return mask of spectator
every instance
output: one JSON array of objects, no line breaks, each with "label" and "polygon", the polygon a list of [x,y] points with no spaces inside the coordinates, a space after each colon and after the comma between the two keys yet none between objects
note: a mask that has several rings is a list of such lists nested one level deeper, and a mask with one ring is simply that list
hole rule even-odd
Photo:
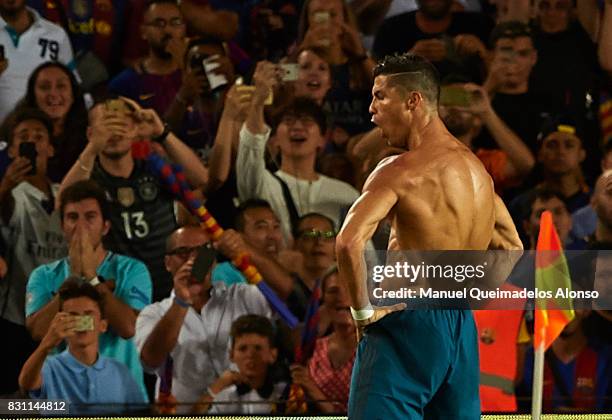
[{"label": "spectator", "polygon": [[[67,401],[71,414],[106,414],[114,412],[125,412],[127,404],[142,404],[146,402],[128,368],[118,361],[104,355],[100,348],[101,335],[107,331],[109,323],[103,314],[104,300],[94,286],[86,283],[79,284],[77,278],[69,277],[59,291],[58,312],[53,315],[52,320],[40,344],[24,365],[19,378],[21,388],[30,392],[31,398],[44,399],[62,399]],[[64,341],[68,348],[58,355],[50,356],[54,349]]]},{"label": "spectator", "polygon": [[257,61],[267,60],[275,62],[284,57],[290,45],[295,42],[297,36],[298,18],[298,12],[295,2],[290,0],[265,0],[258,3],[251,9],[248,18],[248,23],[243,29],[243,42],[250,56]]},{"label": "spectator", "polygon": [[485,44],[493,27],[493,23],[486,15],[472,12],[452,12],[453,0],[434,1],[430,0],[418,0],[418,10],[397,15],[384,21],[378,31],[373,46],[373,53],[375,57],[379,58],[396,53],[411,52],[422,56],[434,63],[443,76],[452,73],[468,74],[471,80],[481,81],[483,74],[483,62],[486,58],[486,49]]},{"label": "spectator", "polygon": [[[587,112],[592,110],[590,106],[594,101],[600,73],[597,57],[595,41],[583,26],[584,21],[573,18],[573,2],[569,0],[542,0],[537,3],[536,18],[532,25],[534,45],[539,56],[530,76],[530,90],[539,95],[550,98],[551,102],[569,110],[578,121],[580,126],[586,129]],[[587,95],[591,97],[590,102]]]},{"label": "spectator", "polygon": [[596,215],[596,228],[590,240],[590,247],[597,249],[612,249],[612,170],[608,169],[601,175],[597,181],[593,195],[591,199],[591,206]]},{"label": "spectator", "polygon": [[[10,393],[16,390],[19,370],[27,357],[35,347],[24,325],[24,305],[26,301],[26,284],[28,276],[38,266],[66,255],[67,249],[63,237],[58,213],[53,211],[53,201],[58,191],[58,185],[51,182],[47,175],[47,162],[55,153],[49,137],[53,127],[46,115],[35,109],[22,109],[14,117],[9,130],[10,134],[8,153],[14,159],[0,183],[0,207],[3,224],[6,228],[3,233],[6,243],[10,244],[7,255],[8,273],[0,284],[0,317],[2,336],[11,337],[11,346],[5,346],[1,355],[2,365],[1,392]],[[31,161],[28,157],[20,156],[23,144],[35,150],[35,160]]]},{"label": "spectator", "polygon": [[26,0],[1,0],[0,5],[0,25],[2,29],[0,33],[0,44],[4,49],[4,58],[0,63],[0,121],[1,123],[26,92],[26,81],[34,69],[40,64],[47,61],[59,61],[69,67],[73,66],[73,56],[68,36],[62,28],[44,19],[35,10],[26,7]]},{"label": "spectator", "polygon": [[62,190],[78,180],[93,179],[106,191],[112,202],[110,214],[111,226],[105,244],[109,250],[141,260],[146,264],[153,282],[153,301],[167,297],[172,287],[170,278],[165,270],[163,260],[166,236],[186,220],[186,211],[177,214],[174,198],[147,169],[144,161],[135,161],[131,153],[132,142],[143,139],[150,139],[161,144],[170,157],[184,167],[188,181],[195,186],[200,185],[205,177],[205,170],[192,151],[165,127],[155,111],[148,109],[143,110],[133,101],[126,99],[116,99],[99,103],[90,110],[90,124],[88,128],[88,143],[81,155],[62,182]]},{"label": "spectator", "polygon": [[[539,141],[538,162],[541,166],[542,180],[537,187],[557,191],[563,198],[569,212],[573,212],[587,204],[590,199],[589,189],[582,174],[581,163],[585,157],[585,152],[582,146],[581,134],[569,118],[561,117],[554,117],[547,120],[538,136]],[[526,204],[533,190],[530,190],[516,197],[511,203],[509,209],[515,221],[519,219],[515,216],[527,213],[528,208]]]},{"label": "spectator", "polygon": [[[500,117],[523,141],[532,151],[536,152],[538,130],[547,114],[558,111],[549,99],[538,95],[529,89],[529,78],[533,67],[536,63],[538,55],[533,43],[531,29],[524,23],[513,21],[498,24],[491,34],[492,60],[486,81],[483,85],[492,99],[492,106]],[[485,145],[490,144],[485,137],[478,140]]]},{"label": "spectator", "polygon": [[[282,242],[282,235],[280,229],[280,223],[270,206],[265,200],[250,199],[241,204],[236,221],[236,230],[232,229],[225,230],[223,234],[216,243],[216,248],[231,260],[236,259],[242,253],[247,253],[252,263],[258,270],[264,279],[279,295],[282,299],[286,299],[292,289],[293,279],[289,273],[279,263],[279,253]],[[246,277],[229,262],[225,262],[218,265],[213,273],[213,283],[217,281],[224,281],[228,286],[235,282],[246,283]],[[232,281],[227,281],[235,277],[239,279]]]},{"label": "spectator", "polygon": [[[584,238],[589,237],[595,233],[597,225],[597,215],[593,208],[593,199],[591,203],[575,211],[572,215],[573,222],[572,235],[577,238]],[[601,169],[604,173],[612,168],[612,142],[608,141],[604,148],[600,164]]]},{"label": "spectator", "polygon": [[319,48],[303,49],[298,55],[297,61],[298,69],[298,78],[295,84],[295,96],[302,97],[307,97],[313,100],[320,106],[322,106],[325,98],[333,83],[330,65],[322,58],[322,53]]},{"label": "spectator", "polygon": [[57,292],[69,276],[78,276],[93,285],[99,294],[104,311],[104,316],[111,328],[100,337],[100,350],[101,354],[125,364],[130,370],[134,379],[145,395],[142,370],[132,338],[134,334],[137,313],[151,302],[151,279],[145,265],[139,261],[107,250],[103,244],[103,238],[110,230],[109,210],[104,191],[93,181],[79,181],[64,190],[60,197],[60,211],[64,236],[70,245],[68,257],[40,266],[32,272],[27,284],[26,324],[34,339],[38,340],[42,339],[59,310],[60,304]]},{"label": "spectator", "polygon": [[275,346],[275,330],[273,324],[265,317],[257,315],[243,315],[234,321],[231,327],[230,334],[231,339],[230,358],[238,370],[227,370],[207,389],[208,393],[200,400],[199,411],[204,412],[204,408],[212,403],[209,414],[233,414],[240,415],[267,414],[278,412],[277,405],[287,385],[285,382],[279,382],[275,380],[273,367],[278,355]]},{"label": "spectator", "polygon": [[[496,190],[499,195],[505,188],[519,186],[530,172],[536,162],[530,151],[521,140],[499,117],[491,105],[489,98],[485,90],[479,86],[472,84],[450,84],[448,88],[464,90],[469,97],[469,104],[463,107],[442,96],[440,103],[440,115],[450,132],[461,141],[473,150],[482,162],[494,181]],[[483,126],[488,130],[497,145],[495,149],[474,148],[473,142]]]},{"label": "spectator", "polygon": [[136,327],[136,340],[143,366],[162,375],[169,356],[173,361],[173,368],[169,375],[171,379],[171,393],[181,405],[179,411],[184,412],[190,408],[187,404],[194,404],[202,398],[210,385],[230,367],[228,345],[230,341],[229,333],[231,324],[239,317],[246,314],[257,314],[270,317],[272,313],[264,297],[256,286],[238,283],[228,287],[222,282],[211,283],[211,269],[202,280],[194,278],[191,272],[196,249],[210,242],[210,237],[200,227],[183,227],[168,237],[165,261],[166,267],[173,276],[174,288],[170,297],[146,307],[139,315]]},{"label": "spectator", "polygon": [[342,209],[350,205],[357,197],[358,193],[352,186],[319,174],[314,170],[317,153],[324,145],[324,134],[326,130],[325,116],[319,107],[309,99],[298,99],[280,112],[273,125],[275,139],[280,148],[281,162],[280,170],[275,173],[266,170],[264,159],[265,144],[270,136],[270,128],[265,124],[263,113],[264,103],[271,90],[277,82],[276,67],[269,63],[263,62],[258,64],[254,78],[256,87],[247,119],[241,131],[237,162],[238,191],[242,199],[257,197],[268,201],[279,218],[285,240],[289,240],[292,227],[299,216],[311,212],[319,212],[334,221],[334,229],[339,223]]},{"label": "spectator", "polygon": [[324,301],[331,316],[331,325],[334,331],[329,335],[317,339],[313,355],[310,359],[307,366],[295,365],[291,366],[293,382],[304,387],[308,399],[314,402],[319,410],[324,413],[346,413],[352,369],[355,358],[356,348],[355,336],[356,332],[355,324],[349,312],[350,304],[348,293],[340,284],[336,269],[324,279],[323,290],[327,298],[332,289],[337,293],[334,300],[333,307],[329,307],[331,299]]},{"label": "spectator", "polygon": [[331,127],[337,127],[350,135],[354,135],[371,129],[372,125],[368,117],[367,107],[369,103],[374,61],[370,58],[362,44],[354,16],[345,2],[340,0],[327,1],[323,0],[309,0],[304,3],[300,17],[298,39],[298,52],[307,49],[316,49],[322,58],[330,65],[333,83],[323,107],[332,119]]},{"label": "spectator", "polygon": [[335,245],[336,231],[333,220],[319,213],[308,213],[298,219],[294,233],[294,249],[300,253],[301,260],[297,269],[299,275],[295,279],[294,289],[290,301],[291,306],[297,308],[303,308],[304,313],[317,280],[322,278],[335,261]]},{"label": "spectator", "polygon": [[569,234],[572,226],[572,220],[562,196],[553,190],[543,189],[539,188],[534,191],[530,203],[529,211],[523,221],[523,227],[529,239],[529,247],[524,246],[535,251],[539,232],[540,222],[542,213],[547,210],[552,213],[554,226],[558,234],[564,249],[579,249],[584,248],[584,241],[578,241],[578,243],[571,243],[572,239]]},{"label": "spectator", "polygon": [[[135,68],[128,68],[110,81],[108,88],[110,92],[128,97],[138,102],[142,107],[154,109],[159,115],[164,115],[182,86],[182,71],[187,42],[185,38],[185,22],[178,6],[174,0],[155,0],[149,2],[144,14],[144,20],[141,26],[142,38],[147,42],[148,54]],[[198,87],[197,80],[187,80],[181,92],[185,99],[186,90],[194,90],[197,95]]]},{"label": "spectator", "polygon": [[[586,412],[590,413],[599,412],[608,412],[612,406],[610,402],[612,395],[612,348],[602,342],[597,333],[590,328],[590,310],[576,310],[576,316],[563,330],[559,336],[552,344],[547,353],[544,370],[543,409],[549,412]],[[533,374],[533,348],[530,346],[526,357],[524,383],[525,390],[531,390],[531,385]]]},{"label": "spectator", "polygon": [[132,10],[132,1],[117,0],[110,2],[104,2],[89,0],[74,2],[66,0],[51,1],[37,0],[29,0],[28,5],[38,11],[45,18],[61,26],[67,33],[73,46],[77,70],[81,78],[81,85],[84,91],[91,91],[97,88],[111,76],[119,72],[122,66],[123,51],[128,39],[128,23]]},{"label": "spectator", "polygon": [[18,107],[25,106],[42,110],[53,122],[52,141],[55,150],[62,151],[53,156],[49,162],[48,173],[53,182],[60,182],[78,158],[86,144],[87,111],[82,91],[73,73],[65,66],[58,62],[48,62],[42,64],[35,69],[29,78],[26,95]]}]

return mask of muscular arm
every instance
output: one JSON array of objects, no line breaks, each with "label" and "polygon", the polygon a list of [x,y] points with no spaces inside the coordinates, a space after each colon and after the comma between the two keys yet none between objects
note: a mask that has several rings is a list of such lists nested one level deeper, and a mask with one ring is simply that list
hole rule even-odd
[{"label": "muscular arm", "polygon": [[389,185],[390,176],[381,176],[381,172],[375,172],[372,178],[367,182],[363,193],[350,209],[343,226],[337,238],[336,247],[340,278],[347,286],[350,294],[353,308],[360,309],[366,307],[369,303],[366,281],[366,267],[363,253],[366,243],[372,236],[379,222],[385,218],[398,200],[397,194]]},{"label": "muscular arm", "polygon": [[488,248],[494,250],[523,250],[523,246],[513,221],[505,205],[500,197],[496,193],[495,198],[495,224],[492,238]]}]

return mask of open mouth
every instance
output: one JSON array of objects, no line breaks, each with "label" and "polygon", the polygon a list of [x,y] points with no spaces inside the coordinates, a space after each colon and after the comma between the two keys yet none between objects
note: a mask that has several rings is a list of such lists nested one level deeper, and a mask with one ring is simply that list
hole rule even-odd
[{"label": "open mouth", "polygon": [[290,137],[290,141],[293,143],[297,143],[300,144],[306,142],[307,138],[306,136],[300,135],[295,135]]},{"label": "open mouth", "polygon": [[310,80],[312,81],[308,81],[306,85],[309,90],[317,90],[321,87],[321,83],[319,81],[315,80]]}]

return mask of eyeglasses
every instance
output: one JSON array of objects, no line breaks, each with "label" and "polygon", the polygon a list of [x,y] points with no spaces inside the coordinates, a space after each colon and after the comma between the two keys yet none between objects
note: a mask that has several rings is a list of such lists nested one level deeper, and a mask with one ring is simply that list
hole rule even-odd
[{"label": "eyeglasses", "polygon": [[207,247],[212,248],[212,242],[208,242],[201,245],[190,247],[185,246],[176,248],[170,251],[166,252],[166,255],[172,256],[176,256],[183,259],[187,259],[192,255],[198,252],[201,247]]},{"label": "eyeglasses", "polygon": [[298,237],[305,240],[312,240],[321,239],[326,241],[330,241],[334,240],[336,236],[336,232],[332,230],[333,231],[321,231],[312,229],[308,230],[302,231],[298,233]]},{"label": "eyeglasses", "polygon": [[179,27],[184,25],[185,24],[183,19],[179,17],[175,17],[168,20],[163,19],[159,18],[145,24],[145,25],[150,26],[152,26],[159,29],[163,29],[167,26],[174,27]]},{"label": "eyeglasses", "polygon": [[316,122],[314,118],[310,116],[304,115],[299,116],[291,115],[286,115],[281,119],[281,123],[283,123],[290,126],[294,125],[295,123],[299,121],[302,125],[307,126],[309,126],[315,124]]}]

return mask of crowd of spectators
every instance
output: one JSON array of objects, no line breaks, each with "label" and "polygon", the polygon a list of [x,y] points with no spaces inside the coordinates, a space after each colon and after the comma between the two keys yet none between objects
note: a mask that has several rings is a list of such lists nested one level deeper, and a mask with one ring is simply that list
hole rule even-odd
[{"label": "crowd of spectators", "polygon": [[[180,0],[0,0],[0,336],[7,341],[0,353],[0,396],[68,399],[75,414],[150,412],[258,414],[292,412],[345,413],[357,343],[348,295],[335,269],[335,236],[370,173],[384,157],[404,152],[387,145],[369,118],[373,67],[383,56],[410,52],[428,58],[440,72],[441,88],[439,113],[451,134],[474,151],[492,177],[496,192],[508,206],[526,249],[535,249],[541,212],[549,210],[566,250],[612,250],[612,0]],[[609,310],[579,311],[546,356],[544,407],[550,411],[612,411],[612,316]],[[508,389],[518,400],[500,411],[529,409],[533,355],[528,350],[534,317],[526,310],[513,321],[509,316],[481,334],[480,352],[486,352],[495,328],[518,335],[506,343],[515,359]],[[146,161],[131,153],[136,143],[173,164],[224,230],[214,234],[198,226],[197,217]],[[270,305],[264,292],[233,264],[246,253],[266,284],[299,320],[299,328],[290,331]],[[382,222],[367,249],[386,250],[389,227]],[[310,346],[301,346],[302,338],[315,323]],[[296,384],[306,404],[295,403]]]}]

